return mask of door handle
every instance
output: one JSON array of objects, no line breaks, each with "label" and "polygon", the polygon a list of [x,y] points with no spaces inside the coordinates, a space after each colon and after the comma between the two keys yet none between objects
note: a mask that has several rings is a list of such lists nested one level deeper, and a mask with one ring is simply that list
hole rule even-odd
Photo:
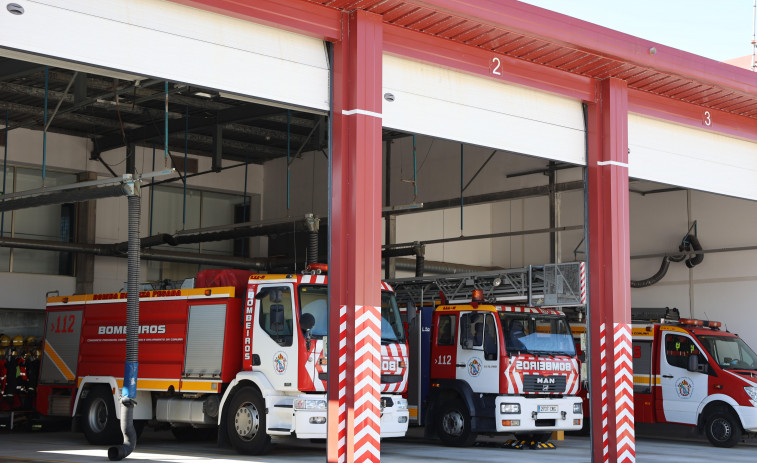
[{"label": "door handle", "polygon": [[456,364],[456,367],[466,367],[466,365],[464,364]]},{"label": "door handle", "polygon": [[672,380],[673,376],[674,375],[662,375],[663,378],[671,378]]}]

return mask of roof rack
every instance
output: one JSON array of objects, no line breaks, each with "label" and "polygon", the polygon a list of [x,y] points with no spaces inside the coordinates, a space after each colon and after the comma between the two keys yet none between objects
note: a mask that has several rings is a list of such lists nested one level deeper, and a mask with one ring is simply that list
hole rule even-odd
[{"label": "roof rack", "polygon": [[503,303],[520,303],[533,307],[562,307],[566,306],[579,307],[586,305],[586,275],[584,262],[572,262],[568,263],[549,264],[512,269],[473,273],[440,275],[424,277],[415,277],[386,280],[394,289],[399,304],[411,303],[417,306],[431,304],[440,299],[440,292],[449,303],[470,302],[473,289],[483,290],[485,301]]}]

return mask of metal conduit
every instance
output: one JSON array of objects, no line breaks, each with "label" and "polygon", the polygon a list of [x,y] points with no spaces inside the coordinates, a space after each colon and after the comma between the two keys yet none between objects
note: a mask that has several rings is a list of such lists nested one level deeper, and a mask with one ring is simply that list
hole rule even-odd
[{"label": "metal conduit", "polygon": [[90,188],[74,189],[53,194],[25,197],[14,199],[5,200],[0,203],[0,212],[9,211],[54,204],[58,204],[83,201],[103,198],[123,196],[126,194],[121,184],[94,188]]}]

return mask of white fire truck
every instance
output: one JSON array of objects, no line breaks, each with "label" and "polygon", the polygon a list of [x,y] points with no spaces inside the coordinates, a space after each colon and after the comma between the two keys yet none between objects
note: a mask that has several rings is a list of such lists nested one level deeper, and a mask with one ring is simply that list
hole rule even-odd
[{"label": "white fire truck", "polygon": [[634,410],[636,422],[645,423],[677,423],[696,426],[705,434],[713,446],[732,447],[740,441],[743,434],[757,432],[757,354],[736,334],[721,330],[721,322],[679,318],[677,311],[667,310],[663,316],[646,323],[639,323],[639,312],[635,312],[633,328]]},{"label": "white fire truck", "polygon": [[[196,287],[140,292],[139,371],[134,419],[137,430],[148,421],[170,427],[178,439],[192,439],[217,434],[220,442],[229,442],[239,453],[260,454],[268,450],[272,436],[325,439],[327,435],[326,399],[328,338],[327,276],[316,272],[300,275],[244,274],[226,270],[214,275],[198,275]],[[91,444],[119,443],[122,438],[119,422],[125,351],[126,292],[48,298],[45,343],[36,406],[43,415],[74,416]],[[381,284],[382,348],[381,390],[382,394],[381,437],[404,437],[408,426],[407,400],[402,397],[407,385],[407,349],[397,304],[390,286]]]},{"label": "white fire truck", "polygon": [[[546,442],[553,431],[581,429],[583,421],[582,401],[579,395],[579,367],[569,325],[562,311],[553,307],[585,304],[585,294],[582,290],[583,263],[571,263],[497,272],[391,280],[400,301],[409,304],[410,324],[411,377],[408,395],[413,424],[425,425],[427,436],[437,435],[446,446],[471,446],[479,433],[514,433],[518,442],[529,442],[533,445]],[[528,306],[513,306],[505,302],[524,299]]]}]

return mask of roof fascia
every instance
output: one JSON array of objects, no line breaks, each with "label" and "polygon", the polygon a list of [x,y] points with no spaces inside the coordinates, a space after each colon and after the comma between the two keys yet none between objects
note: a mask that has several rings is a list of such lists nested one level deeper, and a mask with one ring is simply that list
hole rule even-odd
[{"label": "roof fascia", "polygon": [[665,97],[634,89],[629,89],[628,93],[629,103],[628,108],[629,112],[684,125],[703,130],[730,136],[753,142],[757,140],[757,123],[755,119],[709,108],[686,102]]},{"label": "roof fascia", "polygon": [[[491,26],[498,27],[546,40],[574,49],[604,56],[640,66],[685,77],[751,94],[757,94],[757,75],[751,71],[646,40],[545,9],[513,0],[409,0],[414,4],[449,14],[459,16]],[[654,47],[655,53],[649,52]]]},{"label": "roof fascia", "polygon": [[[384,23],[384,52],[447,68],[545,91],[567,97],[592,102],[595,98],[595,85],[592,78],[575,74],[503,55],[438,37],[433,36]],[[498,58],[502,64],[497,68],[501,75],[494,75],[493,58]]]}]

